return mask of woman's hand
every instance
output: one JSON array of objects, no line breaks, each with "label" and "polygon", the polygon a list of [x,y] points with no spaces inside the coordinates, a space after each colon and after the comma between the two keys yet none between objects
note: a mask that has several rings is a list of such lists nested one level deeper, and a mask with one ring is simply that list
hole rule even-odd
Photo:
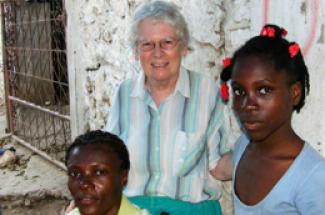
[{"label": "woman's hand", "polygon": [[66,209],[64,213],[64,215],[68,215],[76,206],[74,201],[72,201],[74,200],[70,201],[70,203]]},{"label": "woman's hand", "polygon": [[222,156],[218,162],[216,167],[214,169],[210,170],[210,174],[215,178],[218,180],[226,181],[227,180],[231,180],[232,176],[232,152],[228,152],[223,155]]}]

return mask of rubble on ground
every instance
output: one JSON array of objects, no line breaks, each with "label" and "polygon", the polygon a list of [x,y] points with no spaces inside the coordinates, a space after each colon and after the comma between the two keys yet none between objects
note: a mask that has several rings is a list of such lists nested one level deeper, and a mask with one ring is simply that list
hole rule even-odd
[{"label": "rubble on ground", "polygon": [[15,162],[11,163],[0,169],[0,197],[1,207],[3,211],[3,215],[9,214],[12,215],[38,215],[54,215],[63,214],[64,209],[71,199],[66,185],[67,181],[67,177],[65,172],[24,147],[16,143],[12,143],[11,139],[7,139],[3,140],[0,140],[0,148],[8,148],[12,147],[16,149],[15,155],[16,157]]}]

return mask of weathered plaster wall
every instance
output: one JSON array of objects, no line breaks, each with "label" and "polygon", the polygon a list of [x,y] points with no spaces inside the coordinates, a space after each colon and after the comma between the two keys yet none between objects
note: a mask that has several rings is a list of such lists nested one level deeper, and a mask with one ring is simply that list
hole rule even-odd
[{"label": "weathered plaster wall", "polygon": [[[294,126],[300,135],[311,141],[313,145],[325,155],[325,101],[322,97],[325,92],[323,59],[325,59],[324,29],[325,23],[325,1],[317,0],[239,0],[235,1],[219,0],[175,0],[188,22],[191,34],[191,52],[183,61],[184,66],[189,69],[206,73],[211,73],[217,78],[221,68],[220,60],[231,53],[250,37],[258,34],[263,23],[270,22],[284,26],[288,31],[288,39],[297,41],[303,48],[307,64],[309,68],[311,79],[311,92],[307,100],[307,104],[300,114],[294,117]],[[124,79],[137,73],[139,65],[135,60],[128,46],[127,34],[131,17],[136,6],[145,1],[141,0],[70,0],[65,2],[68,15],[67,41],[68,45],[69,76],[71,87],[71,106],[73,135],[78,134],[89,128],[93,129],[103,127],[109,114],[111,100],[117,85]]]},{"label": "weathered plaster wall", "polygon": [[[5,99],[5,95],[4,76],[4,70],[3,63],[2,59],[3,59],[2,39],[2,22],[0,22],[0,47],[1,45],[0,52],[0,60],[1,58],[0,65],[0,136],[3,136],[6,132],[7,124],[6,113]],[[2,20],[1,11],[0,14],[1,18],[0,20]]]},{"label": "weathered plaster wall", "polygon": [[[0,78],[0,89],[4,89],[2,90],[0,90],[0,114],[3,115],[4,115],[5,96],[4,83],[4,78],[3,67],[2,54],[3,50],[4,49],[0,48],[0,60],[1,58],[0,65],[0,69],[1,73]],[[0,22],[0,38],[1,48],[2,46],[2,22]],[[1,13],[0,11],[0,15],[1,17]],[[1,18],[0,20],[2,20]]]}]

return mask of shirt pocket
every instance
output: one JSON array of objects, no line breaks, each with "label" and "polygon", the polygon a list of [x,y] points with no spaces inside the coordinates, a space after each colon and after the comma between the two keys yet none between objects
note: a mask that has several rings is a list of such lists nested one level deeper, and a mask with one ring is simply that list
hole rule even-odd
[{"label": "shirt pocket", "polygon": [[200,132],[202,131],[192,133],[188,133],[183,131],[178,131],[176,134],[174,148],[173,171],[173,175],[180,177],[183,177],[193,172],[194,168],[195,169],[195,173],[201,175],[199,176],[206,177],[206,157],[205,159],[206,143],[205,132]]}]

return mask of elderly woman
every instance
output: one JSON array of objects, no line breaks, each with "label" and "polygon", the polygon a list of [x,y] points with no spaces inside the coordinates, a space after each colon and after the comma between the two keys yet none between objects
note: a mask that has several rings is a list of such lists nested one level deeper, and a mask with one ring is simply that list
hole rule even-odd
[{"label": "elderly woman", "polygon": [[229,179],[231,174],[230,155],[221,156],[219,152],[219,144],[227,142],[227,136],[223,118],[223,105],[216,85],[213,79],[205,75],[189,71],[181,66],[182,59],[188,52],[189,35],[187,24],[175,4],[161,1],[154,1],[141,6],[134,15],[130,39],[136,56],[140,61],[143,72],[138,77],[124,81],[119,87],[113,104],[111,113],[105,129],[114,133],[124,140],[130,153],[131,166],[128,183],[124,192],[135,204],[149,209],[152,214],[166,213],[171,214],[221,214],[220,205],[217,199],[220,197],[220,188],[217,181],[210,176],[223,180]]}]

